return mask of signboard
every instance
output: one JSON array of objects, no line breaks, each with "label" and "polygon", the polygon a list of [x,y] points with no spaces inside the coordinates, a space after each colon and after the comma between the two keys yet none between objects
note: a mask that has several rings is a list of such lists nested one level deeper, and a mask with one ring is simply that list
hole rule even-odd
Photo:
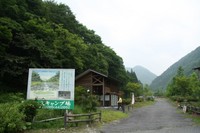
[{"label": "signboard", "polygon": [[27,99],[34,99],[42,103],[44,108],[57,109],[74,109],[74,88],[75,74],[75,70],[73,69],[36,69],[32,68],[34,69],[29,69],[28,85],[27,94]]}]

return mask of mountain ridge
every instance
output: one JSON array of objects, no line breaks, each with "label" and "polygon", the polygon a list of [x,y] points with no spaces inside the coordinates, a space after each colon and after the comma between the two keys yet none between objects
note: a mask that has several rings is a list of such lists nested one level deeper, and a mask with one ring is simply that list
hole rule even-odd
[{"label": "mountain ridge", "polygon": [[198,67],[200,66],[200,46],[198,47],[194,50],[189,53],[176,62],[167,69],[159,76],[152,81],[151,85],[150,85],[153,90],[162,89],[166,89],[167,85],[171,82],[172,78],[176,75],[177,71],[180,66],[184,69],[184,74],[186,75],[190,75],[193,71],[194,73],[193,68]]},{"label": "mountain ridge", "polygon": [[130,68],[132,67],[126,67],[126,70],[130,72],[132,68],[132,71],[134,71],[136,73],[138,80],[142,81],[141,82],[141,83],[150,85],[153,80],[157,77],[157,75],[151,72],[151,71],[144,67],[139,65],[134,66],[136,67]]}]

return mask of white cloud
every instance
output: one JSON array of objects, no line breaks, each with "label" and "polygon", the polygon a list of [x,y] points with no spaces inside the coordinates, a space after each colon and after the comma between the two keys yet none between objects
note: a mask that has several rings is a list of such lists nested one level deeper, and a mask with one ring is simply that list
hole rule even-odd
[{"label": "white cloud", "polygon": [[129,67],[133,67],[136,65],[142,65],[158,75],[165,71],[168,67],[199,46],[200,38],[200,1],[196,0],[83,0],[56,0],[67,4],[80,22],[85,25],[90,29],[93,29],[99,35],[100,35],[105,45],[109,46],[115,50],[117,54],[123,58],[125,66]]}]

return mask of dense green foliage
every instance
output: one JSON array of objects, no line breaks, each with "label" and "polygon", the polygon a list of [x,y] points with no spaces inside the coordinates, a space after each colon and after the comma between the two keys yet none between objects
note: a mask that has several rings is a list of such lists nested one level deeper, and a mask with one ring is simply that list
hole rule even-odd
[{"label": "dense green foliage", "polygon": [[19,109],[21,113],[22,112],[25,116],[25,121],[28,122],[32,122],[37,113],[37,109],[41,107],[41,106],[38,102],[30,100],[26,101],[24,101],[21,105]]},{"label": "dense green foliage", "polygon": [[137,78],[136,74],[131,69],[130,73],[128,70],[127,73],[129,81],[128,79],[129,82],[126,85],[123,91],[125,92],[125,99],[123,101],[124,104],[130,104],[131,102],[132,97],[132,93],[134,93],[134,97],[135,95],[136,99],[139,99],[138,101],[142,101],[144,99],[142,98],[141,100],[139,97],[139,96],[143,96],[144,98],[145,99],[147,99],[148,96],[152,96],[152,92],[150,88],[147,84],[144,85],[141,83],[140,82]]},{"label": "dense green foliage", "polygon": [[7,103],[20,102],[24,100],[24,98],[22,97],[24,97],[22,93],[3,93],[1,94],[0,95],[0,104],[3,103]]},{"label": "dense green foliage", "polygon": [[197,48],[193,51],[185,56],[174,64],[167,69],[164,73],[159,76],[152,82],[151,87],[152,89],[156,90],[160,89],[161,90],[165,90],[168,84],[172,81],[174,76],[176,76],[176,73],[180,65],[184,70],[184,74],[187,76],[191,75],[194,71],[193,68],[198,67],[200,66],[200,47],[199,47]]},{"label": "dense green foliage", "polygon": [[0,83],[10,87],[14,91],[24,91],[27,85],[28,71],[29,68],[76,68],[76,75],[90,68],[115,78],[122,81],[122,85],[125,85],[127,81],[127,77],[122,58],[117,55],[111,48],[103,44],[100,37],[96,35],[94,31],[89,29],[77,21],[76,18],[68,6],[63,4],[58,4],[52,1],[32,0],[0,0],[0,68]]},{"label": "dense green foliage", "polygon": [[196,73],[194,73],[189,76],[184,75],[184,71],[182,67],[179,67],[178,72],[177,70],[177,75],[173,78],[172,82],[168,85],[167,90],[167,96],[171,97],[174,100],[181,102],[185,101],[183,100],[190,101],[196,101],[200,100],[200,82]]},{"label": "dense green foliage", "polygon": [[130,96],[128,97],[131,97],[131,93],[135,93],[134,94],[136,97],[142,95],[142,85],[138,83],[129,82],[126,86],[126,91],[129,92]]},{"label": "dense green foliage", "polygon": [[31,123],[33,119],[36,115],[37,114],[37,110],[40,106],[41,105],[34,101],[25,101],[22,94],[20,93],[6,93],[0,95],[0,133],[3,132],[9,132],[9,133],[13,132],[13,133],[17,132],[21,132],[27,129],[30,129],[31,127]]},{"label": "dense green foliage", "polygon": [[130,71],[127,71],[127,73],[129,80],[127,80],[134,83],[138,83],[139,81],[137,77],[135,72],[131,69]]},{"label": "dense green foliage", "polygon": [[97,110],[97,106],[99,106],[99,104],[98,99],[96,95],[93,95],[84,88],[80,86],[78,87],[76,87],[75,90],[75,101],[76,105],[80,106],[84,112],[89,113],[87,112],[92,112]]},{"label": "dense green foliage", "polygon": [[137,97],[141,95],[142,95],[142,85],[140,83],[128,82],[126,86],[124,91],[125,93],[125,98],[123,100],[123,104],[127,105],[131,104],[132,99],[132,95],[134,92],[134,96]]},{"label": "dense green foliage", "polygon": [[0,131],[1,133],[6,132],[10,133],[11,132],[15,133],[16,132],[23,131],[26,127],[26,122],[24,121],[25,115],[21,112],[19,110],[19,104],[15,103],[9,104],[11,103],[7,103],[3,104],[0,104]]}]

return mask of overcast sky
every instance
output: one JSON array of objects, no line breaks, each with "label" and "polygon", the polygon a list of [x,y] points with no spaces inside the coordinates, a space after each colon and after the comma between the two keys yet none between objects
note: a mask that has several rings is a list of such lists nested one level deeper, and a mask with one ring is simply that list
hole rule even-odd
[{"label": "overcast sky", "polygon": [[125,67],[133,67],[137,65],[141,65],[157,75],[161,74],[174,63],[199,46],[200,42],[200,0],[55,0],[57,3],[61,2],[69,6],[76,17],[77,20],[88,28],[94,30],[101,38],[104,44],[111,47],[119,56],[123,58]]}]

